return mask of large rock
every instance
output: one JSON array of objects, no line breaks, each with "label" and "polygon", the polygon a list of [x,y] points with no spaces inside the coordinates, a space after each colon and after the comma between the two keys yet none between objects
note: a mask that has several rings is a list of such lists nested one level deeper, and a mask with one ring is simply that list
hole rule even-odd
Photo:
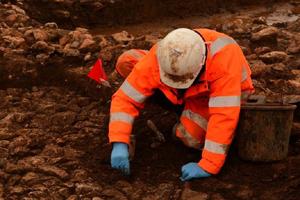
[{"label": "large rock", "polygon": [[300,93],[300,78],[292,80],[288,80],[287,82],[288,86],[291,90],[293,93],[294,94],[299,95]]},{"label": "large rock", "polygon": [[32,171],[33,169],[33,167],[29,165],[20,164],[16,164],[9,162],[5,164],[4,170],[5,172],[11,174],[20,174],[28,171]]},{"label": "large rock", "polygon": [[96,185],[92,183],[78,183],[74,186],[76,186],[76,190],[75,188],[77,194],[95,193],[100,193],[102,191],[102,187],[100,185]]},{"label": "large rock", "polygon": [[38,173],[30,172],[28,172],[22,177],[21,182],[21,183],[29,185],[34,185],[38,183],[42,183],[44,181],[40,179],[40,175],[36,174]]},{"label": "large rock", "polygon": [[291,70],[291,74],[293,74],[296,78],[300,78],[300,69],[296,69],[298,70]]},{"label": "large rock", "polygon": [[58,25],[54,22],[48,22],[47,24],[46,22],[44,26],[48,28],[57,29],[58,27]]},{"label": "large rock", "polygon": [[64,47],[63,52],[63,53],[65,56],[76,57],[80,56],[80,51],[77,49],[72,48],[71,49],[70,44],[68,44]]},{"label": "large rock", "polygon": [[88,179],[88,174],[85,170],[81,169],[75,169],[73,173],[72,181],[75,182],[77,182]]},{"label": "large rock", "polygon": [[283,62],[287,60],[288,56],[285,52],[281,51],[271,51],[273,52],[269,52],[264,54],[258,57],[262,60],[262,61],[268,64]]},{"label": "large rock", "polygon": [[93,59],[91,53],[92,52],[88,52],[84,57],[84,61],[89,61]]},{"label": "large rock", "polygon": [[80,50],[85,49],[91,48],[95,43],[95,41],[93,39],[87,38],[86,39],[85,38],[79,48]]},{"label": "large rock", "polygon": [[78,48],[80,44],[80,42],[76,40],[74,41],[71,43],[70,42],[70,47],[73,48]]},{"label": "large rock", "polygon": [[64,170],[55,166],[45,165],[40,165],[42,166],[37,166],[37,170],[38,172],[50,175],[52,175],[64,180],[65,178],[66,180],[69,176],[69,174]]},{"label": "large rock", "polygon": [[24,37],[26,40],[28,44],[28,42],[31,43],[35,42],[35,39],[33,35],[33,31],[32,28],[29,29],[24,32]]},{"label": "large rock", "polygon": [[287,52],[292,54],[296,54],[300,52],[300,44],[298,43],[299,44],[295,43],[293,43],[289,45],[287,51]]},{"label": "large rock", "polygon": [[36,54],[36,59],[39,63],[43,64],[44,63],[49,59],[49,55],[44,53],[42,53],[37,55]]},{"label": "large rock", "polygon": [[277,37],[279,30],[277,28],[273,27],[268,27],[266,28],[261,30],[257,32],[252,34],[251,39],[254,41],[271,40],[277,39],[275,38]]},{"label": "large rock", "polygon": [[11,7],[15,12],[19,14],[24,15],[26,14],[25,10],[24,10],[19,7],[15,5],[11,5]]},{"label": "large rock", "polygon": [[31,46],[32,49],[37,51],[40,52],[48,53],[49,54],[54,52],[55,48],[51,46],[44,41],[39,41],[35,43]]},{"label": "large rock", "polygon": [[222,26],[223,31],[235,38],[239,37],[243,37],[245,38],[250,36],[250,32],[253,24],[249,23],[250,21],[244,18],[240,18],[236,17],[238,18],[231,20],[228,23],[224,23]]},{"label": "large rock", "polygon": [[291,22],[289,23],[287,28],[291,31],[299,32],[300,30],[300,18],[297,18],[299,19],[294,22]]},{"label": "large rock", "polygon": [[250,65],[252,73],[252,77],[254,78],[258,78],[258,77],[260,78],[264,76],[265,74],[270,72],[271,71],[271,67],[266,65],[265,63],[260,60],[252,60],[251,62],[250,60]]},{"label": "large rock", "polygon": [[17,14],[12,14],[8,16],[5,18],[5,21],[8,23],[13,23],[17,20],[18,16]]},{"label": "large rock", "polygon": [[48,35],[46,31],[42,29],[34,29],[33,32],[34,39],[37,41],[47,41],[48,39]]},{"label": "large rock", "polygon": [[266,17],[262,16],[258,17],[253,20],[253,23],[258,24],[266,24]]},{"label": "large rock", "polygon": [[283,79],[287,80],[290,79],[295,78],[297,75],[292,72],[292,74],[290,70],[285,64],[281,63],[274,63],[276,64],[267,65],[271,67],[271,70],[269,76],[274,77],[272,78]]},{"label": "large rock", "polygon": [[36,166],[40,166],[45,165],[47,157],[46,159],[46,157],[37,155],[37,156],[26,157],[25,159],[19,160],[17,164],[21,166],[25,166],[34,168]]},{"label": "large rock", "polygon": [[7,36],[3,36],[4,41],[7,43],[8,43],[8,47],[12,48],[16,48],[22,45],[23,43],[24,45],[25,39],[21,37]]},{"label": "large rock", "polygon": [[261,55],[267,53],[271,51],[271,48],[269,47],[258,47],[254,49],[254,51],[257,55]]},{"label": "large rock", "polygon": [[123,32],[113,34],[112,36],[114,40],[115,40],[119,43],[129,42],[130,41],[134,40],[134,37],[127,32],[125,31],[121,31]]},{"label": "large rock", "polygon": [[65,34],[64,36],[59,39],[59,45],[64,46],[69,42],[71,38],[69,34]]},{"label": "large rock", "polygon": [[283,98],[284,103],[288,103],[292,104],[299,103],[300,101],[300,95],[285,95]]},{"label": "large rock", "polygon": [[95,39],[99,40],[100,41],[99,44],[100,48],[103,49],[106,47],[110,46],[112,42],[105,37],[106,36],[101,35],[97,35],[96,37],[95,35]]}]

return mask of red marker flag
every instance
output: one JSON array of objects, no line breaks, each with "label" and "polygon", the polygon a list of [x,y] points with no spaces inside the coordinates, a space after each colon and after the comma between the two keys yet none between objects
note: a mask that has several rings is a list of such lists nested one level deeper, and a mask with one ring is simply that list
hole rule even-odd
[{"label": "red marker flag", "polygon": [[109,84],[107,76],[102,65],[102,60],[100,59],[99,58],[93,66],[91,70],[88,74],[87,76],[92,79],[99,83],[100,84],[102,84],[106,86],[110,87],[110,84]]}]

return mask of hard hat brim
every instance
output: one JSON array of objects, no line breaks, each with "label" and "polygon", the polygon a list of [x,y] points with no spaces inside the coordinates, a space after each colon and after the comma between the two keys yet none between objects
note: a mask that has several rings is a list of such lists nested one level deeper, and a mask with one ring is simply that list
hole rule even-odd
[{"label": "hard hat brim", "polygon": [[190,87],[193,83],[197,77],[201,69],[201,67],[199,67],[199,72],[192,75],[192,78],[190,75],[188,78],[182,77],[177,77],[176,79],[169,77],[171,76],[167,74],[162,70],[161,69],[159,65],[159,69],[160,77],[161,81],[166,85],[173,88],[180,89],[186,89]]}]

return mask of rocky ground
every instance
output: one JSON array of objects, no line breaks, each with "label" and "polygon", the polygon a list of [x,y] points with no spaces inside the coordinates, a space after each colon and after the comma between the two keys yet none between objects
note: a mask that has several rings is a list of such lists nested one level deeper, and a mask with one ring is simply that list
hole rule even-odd
[{"label": "rocky ground", "polygon": [[206,1],[192,0],[185,2],[178,0],[166,0],[162,1],[158,0],[133,0],[129,1],[123,0],[45,0],[41,1],[31,0],[18,0],[17,2],[22,3],[22,7],[26,10],[30,17],[42,22],[55,21],[61,26],[66,27],[82,26],[86,27],[95,25],[110,26],[114,27],[115,24],[121,24],[142,23],[146,21],[152,21],[161,17],[170,16],[174,17],[174,19],[178,19],[193,15],[201,15],[214,13],[229,10],[233,11],[239,9],[241,5],[264,5],[265,3],[276,2],[280,0],[254,0],[250,1],[244,0],[231,0],[225,2],[221,0]]},{"label": "rocky ground", "polygon": [[[150,130],[145,127],[147,119],[152,118],[162,132],[169,133],[175,118],[174,114],[160,109],[154,105],[149,105],[136,122],[134,133],[138,136],[136,158],[132,163],[132,176],[124,177],[117,172],[110,169],[109,162],[110,147],[107,143],[107,124],[110,96],[122,80],[111,82],[113,88],[99,87],[85,76],[99,55],[104,62],[104,66],[108,74],[112,72],[117,56],[127,49],[136,48],[148,49],[169,31],[177,27],[207,27],[226,33],[234,37],[241,46],[251,65],[256,93],[266,95],[269,102],[300,103],[300,2],[292,1],[263,6],[245,8],[239,11],[223,12],[209,17],[194,16],[176,20],[166,18],[162,21],[114,27],[100,27],[87,28],[77,27],[81,22],[74,21],[68,28],[57,21],[63,12],[51,13],[55,17],[41,19],[42,13],[32,18],[33,9],[28,9],[29,1],[24,1],[0,2],[0,184],[0,198],[5,199],[132,199],[201,199],[208,200],[237,199],[299,199],[300,179],[300,136],[297,122],[300,118],[299,109],[295,113],[294,129],[288,158],[282,162],[267,164],[247,163],[238,159],[234,147],[221,174],[209,179],[183,184],[178,179],[180,166],[189,161],[198,159],[198,154],[170,140],[166,144],[154,149],[150,148],[153,137]],[[101,10],[100,5],[110,7],[115,1],[77,1],[90,5],[98,4],[93,8]],[[49,3],[42,8],[57,9],[58,4],[74,1],[40,1]],[[68,7],[61,7],[61,11],[69,12]],[[167,140],[171,137],[166,134]]]},{"label": "rocky ground", "polygon": [[[29,89],[19,88],[10,88],[0,91],[1,104],[0,121],[0,194],[3,199],[91,199],[95,200],[104,199],[181,199],[185,200],[198,199],[204,200],[243,199],[292,199],[296,200],[299,196],[300,174],[298,169],[300,162],[300,143],[294,140],[291,145],[288,159],[282,162],[270,164],[259,164],[242,162],[237,158],[234,148],[225,167],[220,175],[206,180],[183,184],[179,180],[179,170],[181,165],[190,160],[197,160],[199,154],[171,141],[169,135],[167,143],[155,149],[151,149],[151,130],[140,128],[145,126],[145,120],[139,120],[135,132],[139,137],[135,160],[132,163],[132,177],[126,177],[110,169],[109,160],[110,149],[105,138],[107,114],[103,105],[89,98],[59,87],[33,87]],[[170,113],[158,110],[151,113],[144,111],[142,115],[146,117],[160,114],[160,119],[170,126],[175,120]],[[163,132],[170,132],[169,127],[161,127]]]}]

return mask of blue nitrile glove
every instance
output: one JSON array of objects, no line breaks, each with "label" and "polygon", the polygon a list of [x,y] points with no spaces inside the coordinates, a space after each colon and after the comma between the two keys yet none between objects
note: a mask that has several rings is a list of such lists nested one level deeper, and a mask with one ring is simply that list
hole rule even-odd
[{"label": "blue nitrile glove", "polygon": [[129,155],[128,146],[126,143],[119,142],[115,142],[114,144],[113,142],[113,147],[111,155],[111,164],[112,168],[117,169],[123,172],[124,174],[129,175],[130,173]]},{"label": "blue nitrile glove", "polygon": [[185,181],[196,178],[203,178],[211,176],[212,175],[208,173],[203,170],[198,164],[199,163],[191,162],[182,166],[181,170],[182,172],[182,176],[180,177],[181,181]]}]

